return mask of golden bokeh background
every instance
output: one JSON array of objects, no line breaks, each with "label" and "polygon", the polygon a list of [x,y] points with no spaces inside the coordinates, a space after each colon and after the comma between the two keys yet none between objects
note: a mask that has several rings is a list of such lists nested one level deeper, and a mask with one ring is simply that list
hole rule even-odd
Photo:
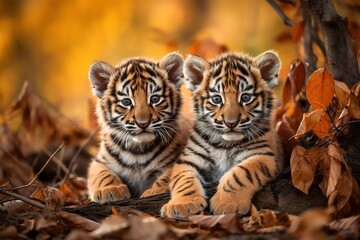
[{"label": "golden bokeh background", "polygon": [[[242,1],[236,0],[211,1],[207,0],[116,0],[93,1],[89,0],[56,1],[52,0],[2,0],[0,10],[0,110],[3,115],[19,93],[24,81],[28,81],[38,95],[47,102],[59,109],[63,114],[76,121],[87,124],[89,99],[95,99],[92,95],[87,76],[89,65],[95,60],[103,60],[113,64],[119,63],[121,59],[137,56],[145,56],[158,59],[172,51],[178,51],[186,56],[194,42],[204,39],[211,39],[226,46],[233,51],[242,51],[256,55],[268,49],[275,49],[282,59],[283,67],[281,78],[285,78],[289,65],[294,58],[301,57],[301,48],[291,40],[291,28],[284,25],[281,19],[265,0]],[[287,12],[296,22],[299,14],[290,10]]]}]

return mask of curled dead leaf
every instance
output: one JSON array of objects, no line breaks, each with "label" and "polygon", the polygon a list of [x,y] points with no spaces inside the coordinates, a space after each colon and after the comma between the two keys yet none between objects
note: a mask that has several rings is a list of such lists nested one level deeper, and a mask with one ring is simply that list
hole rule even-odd
[{"label": "curled dead leaf", "polygon": [[308,190],[313,182],[315,174],[318,164],[324,153],[320,148],[316,148],[306,149],[300,146],[296,146],[293,150],[290,161],[291,177],[292,182],[294,186],[306,194],[308,194]]},{"label": "curled dead leaf", "polygon": [[335,80],[334,81],[334,87],[335,95],[342,108],[343,108],[348,104],[349,98],[350,90],[347,85],[343,82],[342,82]]},{"label": "curled dead leaf", "polygon": [[348,116],[352,118],[359,119],[360,119],[360,95],[356,95],[352,90],[350,93],[350,97],[348,107]]},{"label": "curled dead leaf", "polygon": [[304,113],[303,116],[302,121],[301,121],[296,133],[295,138],[296,139],[300,138],[302,135],[311,130],[313,130],[316,125],[320,120],[324,112],[324,109],[318,109],[308,113]]}]

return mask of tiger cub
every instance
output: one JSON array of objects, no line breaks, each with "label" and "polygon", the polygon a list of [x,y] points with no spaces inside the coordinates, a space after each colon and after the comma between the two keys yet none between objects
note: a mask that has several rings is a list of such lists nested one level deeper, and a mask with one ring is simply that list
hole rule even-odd
[{"label": "tiger cub", "polygon": [[186,128],[186,122],[181,114],[181,102],[180,88],[183,78],[183,59],[178,53],[171,53],[158,62],[154,62],[143,58],[133,58],[123,62],[119,66],[114,67],[107,63],[99,61],[92,64],[89,71],[89,77],[94,93],[98,98],[97,108],[96,112],[101,130],[101,145],[96,158],[92,161],[88,170],[88,178],[87,182],[90,200],[100,203],[112,202],[132,197],[147,196],[169,191],[168,185],[170,168],[176,161],[185,143],[191,127]]},{"label": "tiger cub", "polygon": [[184,64],[184,73],[187,84],[192,93],[195,118],[195,124],[186,146],[173,168],[169,185],[171,190],[171,200],[161,208],[161,215],[171,217],[184,217],[201,212],[207,206],[206,195],[203,186],[208,183],[219,182],[216,193],[210,200],[210,210],[215,214],[235,213],[246,214],[249,210],[253,195],[268,181],[276,176],[282,168],[282,152],[274,125],[273,111],[275,107],[274,92],[270,89],[277,83],[280,64],[279,56],[271,51],[267,51],[255,58],[244,54],[228,53],[220,56],[210,63],[196,56],[188,56]]}]

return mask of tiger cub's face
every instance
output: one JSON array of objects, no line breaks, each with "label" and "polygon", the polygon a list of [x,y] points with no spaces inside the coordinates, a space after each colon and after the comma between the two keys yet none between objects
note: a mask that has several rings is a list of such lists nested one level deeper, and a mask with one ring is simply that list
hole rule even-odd
[{"label": "tiger cub's face", "polygon": [[166,142],[170,140],[177,131],[175,123],[181,103],[179,88],[183,77],[182,71],[183,63],[182,57],[176,53],[171,53],[158,62],[155,62],[140,58],[129,59],[118,66],[114,67],[107,63],[99,61],[91,65],[89,72],[89,78],[93,88],[93,92],[99,99],[97,113],[103,132],[111,135],[115,142],[125,145],[133,143],[138,143],[145,144],[150,142],[159,141]]},{"label": "tiger cub's face", "polygon": [[184,67],[184,73],[188,88],[193,91],[193,101],[197,124],[196,129],[199,133],[210,141],[218,145],[225,146],[228,144],[241,143],[257,138],[269,131],[271,120],[271,112],[274,107],[273,102],[274,99],[272,90],[270,88],[277,83],[280,64],[279,58],[275,53],[268,51],[255,58],[245,55],[230,53],[224,54],[220,56],[212,62],[208,62],[201,58],[194,56],[190,56],[185,60]]}]

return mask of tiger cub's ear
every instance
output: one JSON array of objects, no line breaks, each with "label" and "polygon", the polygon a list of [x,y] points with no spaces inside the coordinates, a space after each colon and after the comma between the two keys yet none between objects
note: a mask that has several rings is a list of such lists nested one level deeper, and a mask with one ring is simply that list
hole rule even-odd
[{"label": "tiger cub's ear", "polygon": [[99,61],[95,61],[90,67],[88,75],[90,81],[92,85],[94,95],[100,98],[103,96],[104,92],[107,88],[111,75],[115,72],[115,68],[111,65],[105,62]]},{"label": "tiger cub's ear", "polygon": [[192,91],[196,90],[199,85],[200,85],[202,81],[204,76],[204,72],[208,70],[210,66],[210,64],[205,60],[197,56],[191,55],[189,55],[186,59],[184,65],[184,73],[186,81],[186,86]]},{"label": "tiger cub's ear", "polygon": [[266,51],[255,58],[255,63],[259,69],[261,74],[261,77],[266,81],[268,86],[271,88],[276,85],[278,84],[278,75],[280,67],[280,60],[278,56],[275,52],[271,51]]},{"label": "tiger cub's ear", "polygon": [[159,67],[163,69],[167,72],[169,81],[174,84],[178,89],[182,83],[183,74],[182,72],[183,64],[183,60],[182,56],[175,52],[174,52],[167,55],[159,61]]}]

